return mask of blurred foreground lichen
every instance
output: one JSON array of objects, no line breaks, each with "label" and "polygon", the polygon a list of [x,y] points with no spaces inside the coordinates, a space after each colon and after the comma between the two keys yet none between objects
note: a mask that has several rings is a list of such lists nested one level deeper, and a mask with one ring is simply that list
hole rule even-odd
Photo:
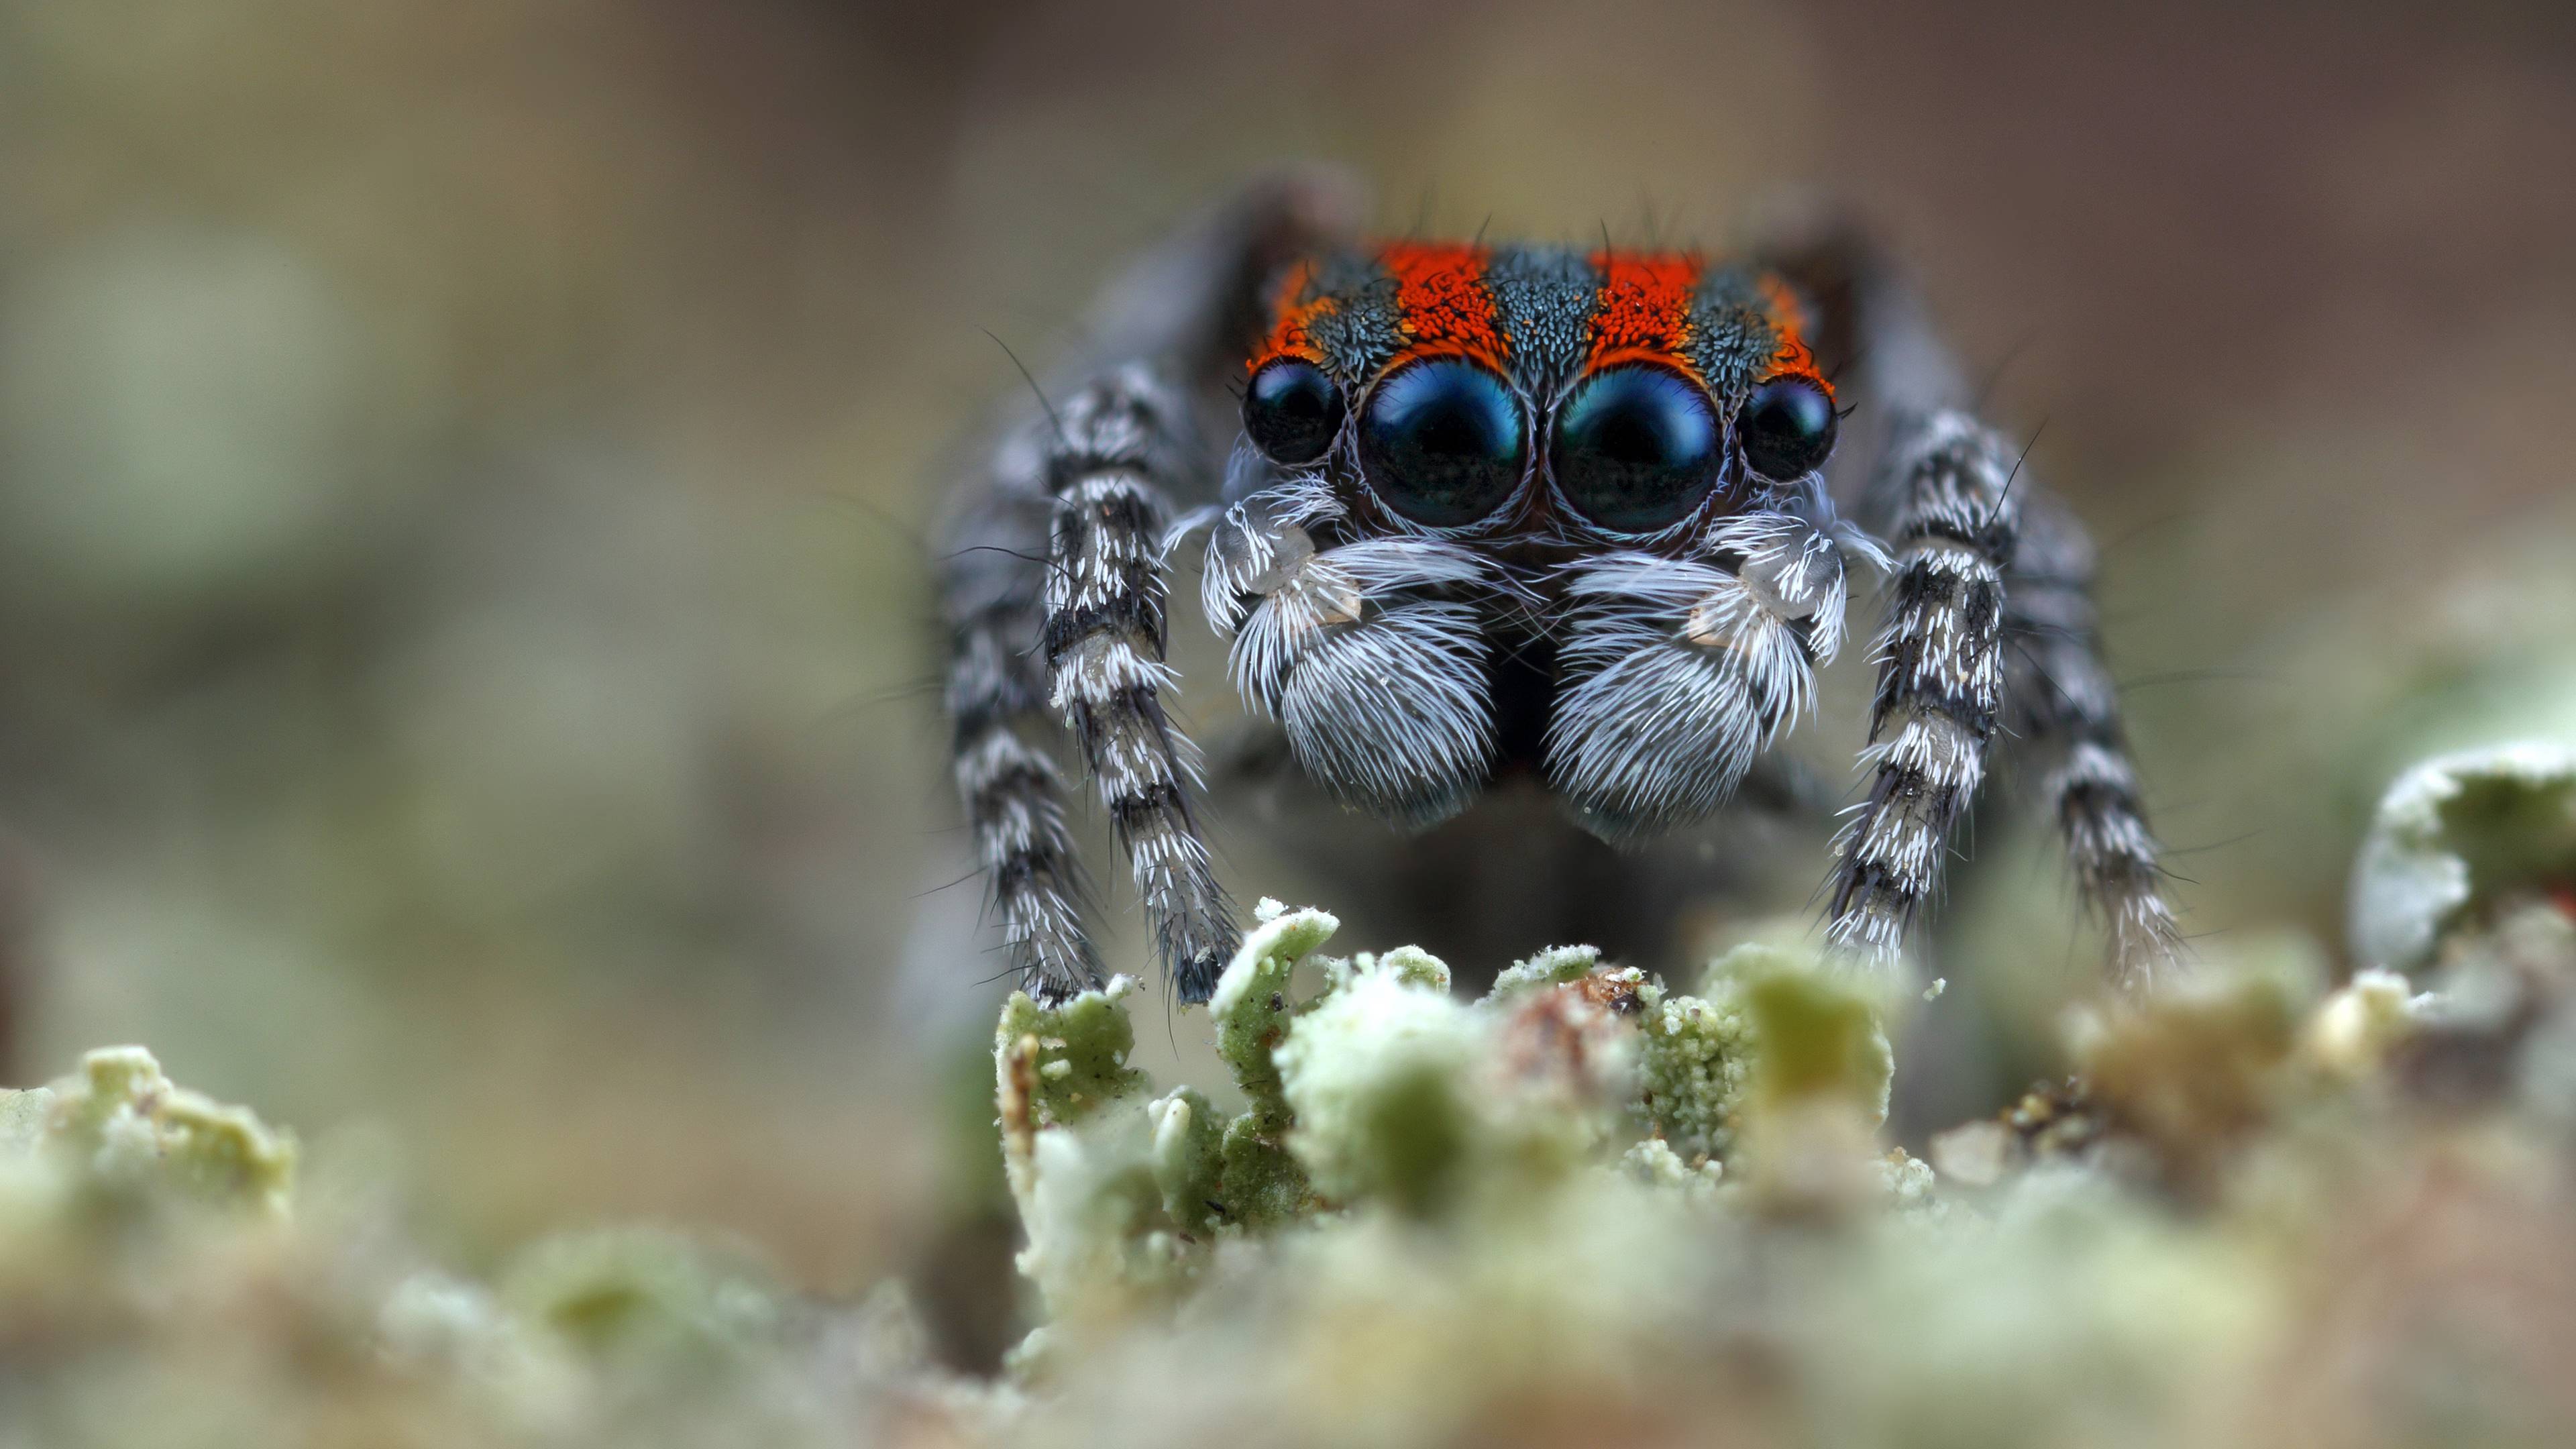
[{"label": "blurred foreground lichen", "polygon": [[2149,1003],[2104,1002],[2065,1023],[2065,1076],[1910,1153],[1883,1140],[1902,1012],[1940,1009],[1775,942],[1735,947],[1681,988],[1575,947],[1505,968],[1481,1000],[1456,997],[1447,965],[1416,948],[1333,956],[1334,917],[1265,902],[1206,1019],[1231,1082],[1161,1089],[1134,1064],[1129,979],[1051,1009],[1014,995],[994,1038],[995,1104],[1035,1326],[995,1378],[939,1367],[900,1289],[836,1303],[793,1292],[746,1250],[673,1229],[626,1228],[539,1241],[482,1282],[409,1247],[396,1204],[318,1171],[299,1186],[293,1143],[249,1115],[172,1086],[141,1050],[100,1052],[55,1087],[0,1098],[0,1444],[1068,1444],[2426,1445],[2569,1443],[2576,1417],[2576,949],[2565,756],[2531,746],[2443,760],[2394,789],[2356,878],[2357,968],[2338,986],[2322,945],[2284,936],[2210,946],[2201,971]]}]

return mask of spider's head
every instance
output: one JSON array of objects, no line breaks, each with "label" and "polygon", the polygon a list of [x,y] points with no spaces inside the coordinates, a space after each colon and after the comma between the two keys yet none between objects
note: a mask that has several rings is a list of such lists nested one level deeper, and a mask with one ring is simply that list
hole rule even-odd
[{"label": "spider's head", "polygon": [[1833,445],[1834,396],[1803,336],[1803,311],[1781,279],[1755,268],[1713,266],[1692,255],[1405,244],[1308,259],[1288,269],[1273,296],[1269,330],[1249,363],[1244,406],[1245,437],[1275,472],[1321,471],[1356,517],[1385,531],[1506,547],[1546,539],[1568,547],[1669,549],[1756,495],[1812,476]]},{"label": "spider's head", "polygon": [[1806,315],[1786,283],[1758,267],[1716,265],[1692,255],[1397,243],[1299,260],[1278,279],[1243,389],[1244,434],[1229,475],[1232,533],[1220,532],[1207,602],[1221,628],[1241,624],[1234,673],[1248,696],[1280,717],[1306,770],[1351,803],[1417,825],[1457,810],[1496,768],[1539,768],[1599,833],[1625,839],[1704,811],[1731,786],[1750,747],[1718,751],[1727,763],[1712,777],[1680,735],[1613,722],[1618,759],[1601,764],[1597,724],[1570,711],[1684,709],[1704,670],[1686,653],[1645,688],[1605,687],[1647,667],[1637,619],[1696,589],[1678,617],[1655,627],[1686,636],[1712,571],[1737,578],[1751,546],[1743,525],[1813,497],[1836,431],[1834,394],[1805,338]]}]

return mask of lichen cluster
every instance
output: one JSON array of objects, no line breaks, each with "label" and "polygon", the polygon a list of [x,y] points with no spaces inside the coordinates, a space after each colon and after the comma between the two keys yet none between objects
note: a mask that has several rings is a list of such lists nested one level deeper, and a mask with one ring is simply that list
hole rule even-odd
[{"label": "lichen cluster", "polygon": [[1416,1231],[1516,1220],[1590,1192],[1615,1220],[1635,1193],[1719,1186],[1730,1158],[1766,1158],[1737,1139],[1748,1123],[1798,1121],[1803,1141],[1781,1132],[1768,1158],[1806,1158],[1817,1141],[1862,1145],[1885,1114],[1891,1059],[1867,991],[1784,952],[1748,945],[1718,961],[1695,994],[1671,993],[1636,969],[1607,967],[1588,949],[1557,950],[1506,969],[1483,1000],[1458,1000],[1447,965],[1415,947],[1338,959],[1319,952],[1339,926],[1330,914],[1262,903],[1258,922],[1210,1004],[1219,1049],[1247,1106],[1229,1117],[1188,1086],[1158,1096],[1127,1063],[1134,1042],[1123,1004],[1136,990],[1124,977],[1051,1010],[1016,995],[1003,1013],[996,1041],[998,1100],[1010,1181],[1029,1239],[1019,1264],[1040,1290],[1051,1324],[1031,1346],[1053,1345],[1068,1324],[1088,1332],[1167,1305],[1207,1276],[1221,1245],[1381,1214]]},{"label": "lichen cluster", "polygon": [[399,1209],[368,1181],[299,1182],[297,1143],[250,1113],[171,1084],[150,1052],[126,1046],[89,1053],[77,1072],[47,1087],[0,1093],[0,1444],[33,1446],[528,1445],[881,1442],[895,1436],[914,1405],[936,1405],[940,1423],[978,1423],[1012,1401],[1008,1389],[956,1387],[926,1367],[911,1309],[894,1293],[839,1306],[789,1294],[751,1254],[675,1231],[631,1228],[574,1233],[533,1242],[485,1282],[438,1267],[404,1237]]},{"label": "lichen cluster", "polygon": [[[2447,761],[2393,793],[2355,887],[2419,914],[2414,950],[2330,985],[2324,952],[2293,938],[2210,946],[2199,971],[2148,1003],[2109,1003],[2065,1023],[2069,1071],[1996,1116],[1934,1136],[1922,1161],[1882,1141],[1899,1003],[1787,946],[1739,946],[1682,991],[1574,948],[1511,966],[1482,1001],[1452,996],[1446,967],[1417,951],[1325,957],[1331,917],[1269,906],[1219,999],[1215,1026],[1248,1108],[1219,1126],[1195,1092],[1156,1093],[1132,1073],[1064,1117],[1015,1108],[1014,1055],[1051,1050],[1124,1063],[1123,982],[1052,1014],[1015,1001],[999,1041],[1008,1150],[1048,1320],[1014,1364],[1027,1397],[1010,1437],[1036,1443],[2391,1444],[2561,1442],[2576,1413],[2557,1368],[2575,1312],[2576,955],[2567,757],[2527,748]],[[1169,1143],[1140,1126],[1185,1108],[1197,1131],[1263,1166],[1258,1212],[1218,1173],[1168,1171]]]},{"label": "lichen cluster", "polygon": [[0,1443],[1208,1445],[1639,1444],[2071,1446],[2557,1444],[2576,1426],[2576,1251],[2575,759],[2532,747],[2440,761],[2392,793],[2354,883],[2382,943],[2338,986],[2314,944],[2285,938],[2209,948],[2200,972],[2148,1002],[2108,1003],[2065,1024],[2066,1075],[1906,1153],[1884,1138],[1898,1016],[1921,1005],[1782,943],[1737,946],[1680,989],[1576,947],[1507,967],[1482,999],[1457,996],[1446,964],[1416,948],[1333,956],[1334,917],[1266,903],[1205,1018],[1230,1082],[1161,1090],[1134,1065],[1128,980],[1049,1009],[1014,996],[995,1034],[996,1108],[1034,1326],[997,1377],[939,1368],[900,1290],[834,1303],[792,1291],[747,1252],[672,1230],[620,1229],[539,1241],[483,1278],[447,1270],[408,1242],[393,1206],[349,1181],[301,1181],[291,1138],[170,1083],[139,1049],[95,1053],[66,1081],[0,1102]]}]

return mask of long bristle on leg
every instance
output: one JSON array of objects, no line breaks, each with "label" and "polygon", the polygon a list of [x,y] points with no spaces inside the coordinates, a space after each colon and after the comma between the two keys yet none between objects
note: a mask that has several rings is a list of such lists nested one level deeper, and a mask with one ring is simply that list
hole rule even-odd
[{"label": "long bristle on leg", "polygon": [[1871,788],[1838,837],[1827,935],[1834,944],[1885,965],[1895,962],[1915,914],[1937,889],[1952,827],[1982,784],[2001,699],[2005,576],[2018,542],[2018,506],[2012,490],[2018,454],[1965,413],[1946,411],[1907,421],[1898,429],[1879,487],[1889,490],[1893,563],[1888,621],[1878,640],[1879,681],[1864,764],[1872,773]]},{"label": "long bristle on leg", "polygon": [[1205,1001],[1240,938],[1191,811],[1190,795],[1199,785],[1194,752],[1165,710],[1167,580],[1159,542],[1168,513],[1164,483],[1185,456],[1180,404],[1148,370],[1130,365],[1079,390],[1064,404],[1046,467],[1053,498],[1042,649],[1049,676],[1049,699],[1077,738],[1129,863],[1138,896],[1154,926],[1159,953],[1183,1002]]}]

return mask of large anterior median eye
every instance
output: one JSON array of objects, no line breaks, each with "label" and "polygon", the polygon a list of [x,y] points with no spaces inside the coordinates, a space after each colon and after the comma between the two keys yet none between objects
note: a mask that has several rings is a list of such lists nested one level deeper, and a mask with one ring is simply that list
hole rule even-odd
[{"label": "large anterior median eye", "polygon": [[1264,365],[1249,379],[1242,408],[1247,435],[1266,456],[1283,465],[1312,463],[1329,449],[1340,427],[1344,409],[1340,391],[1318,366],[1299,357],[1281,357]]},{"label": "large anterior median eye", "polygon": [[1615,532],[1642,533],[1663,529],[1696,510],[1720,475],[1721,423],[1704,390],[1682,375],[1657,366],[1637,365],[1605,371],[1583,385],[1559,411],[1550,457],[1555,479],[1566,500],[1592,522]]},{"label": "large anterior median eye", "polygon": [[1758,387],[1744,405],[1737,424],[1746,463],[1764,478],[1784,482],[1800,478],[1820,467],[1832,451],[1837,421],[1831,398],[1813,379],[1793,376],[1777,378]]},{"label": "large anterior median eye", "polygon": [[1406,517],[1433,527],[1458,527],[1487,516],[1514,493],[1523,474],[1527,447],[1520,404],[1501,379],[1482,367],[1461,359],[1432,359],[1406,364],[1379,380],[1366,401],[1358,433],[1359,458],[1369,486],[1390,507]]}]

